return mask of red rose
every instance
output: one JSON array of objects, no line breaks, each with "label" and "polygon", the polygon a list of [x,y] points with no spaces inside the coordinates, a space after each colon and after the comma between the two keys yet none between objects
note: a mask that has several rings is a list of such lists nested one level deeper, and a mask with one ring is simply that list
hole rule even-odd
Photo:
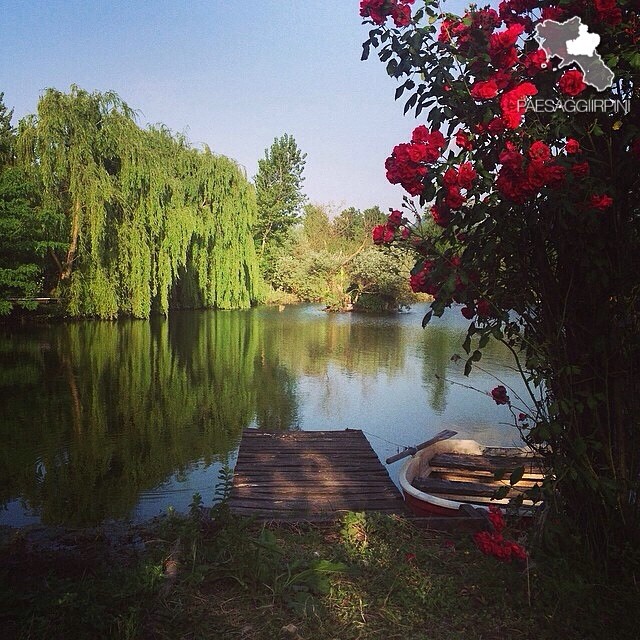
[{"label": "red rose", "polygon": [[502,195],[515,202],[521,204],[525,202],[525,200],[536,192],[536,188],[532,186],[522,168],[514,168],[504,165],[500,168],[496,182],[496,187]]},{"label": "red rose", "polygon": [[[512,49],[518,38],[524,32],[524,26],[521,24],[513,24],[504,31],[497,33],[491,35],[489,39],[489,54],[493,61],[504,55],[505,51]],[[497,67],[503,67],[508,65],[498,64]]]},{"label": "red rose", "polygon": [[456,132],[455,138],[456,144],[462,149],[469,150],[473,150],[473,144],[469,138],[469,134],[463,130]]},{"label": "red rose", "polygon": [[468,306],[466,306],[461,308],[461,313],[467,320],[471,320],[475,315],[474,309]]},{"label": "red rose", "polygon": [[360,5],[360,17],[370,17],[373,22],[380,25],[384,24],[388,15],[385,10],[385,0],[361,0]]},{"label": "red rose", "polygon": [[512,81],[512,73],[509,71],[499,70],[494,74],[493,78],[495,81],[499,91],[504,89],[509,86]]},{"label": "red rose", "polygon": [[498,92],[498,88],[494,79],[489,79],[491,80],[477,82],[473,85],[470,92],[471,96],[477,99],[490,99],[495,97]]},{"label": "red rose", "polygon": [[500,163],[506,167],[513,170],[519,169],[523,166],[524,158],[516,149],[507,148],[499,154],[499,159]]},{"label": "red rose", "polygon": [[560,91],[566,95],[572,96],[576,96],[586,89],[587,85],[583,81],[583,72],[573,69],[564,73],[560,79],[558,84]]},{"label": "red rose", "polygon": [[440,131],[436,131],[430,132],[425,125],[420,125],[415,128],[412,134],[412,143],[424,143],[441,151],[446,145],[446,140]]},{"label": "red rose", "polygon": [[565,179],[566,173],[565,168],[559,165],[555,164],[547,165],[547,186],[553,188],[557,188],[563,184]]},{"label": "red rose", "polygon": [[500,103],[504,122],[506,127],[510,129],[515,129],[520,126],[524,114],[526,110],[526,97],[539,93],[537,89],[531,82],[525,82],[506,92],[501,96]]},{"label": "red rose", "polygon": [[373,228],[372,233],[372,237],[374,244],[384,244],[392,241],[394,237],[394,230],[385,224],[386,225],[378,225]]},{"label": "red rose", "polygon": [[450,223],[451,215],[450,211],[447,207],[440,205],[435,205],[431,208],[430,212],[435,223],[442,227],[446,227]]},{"label": "red rose", "polygon": [[542,49],[537,49],[537,50],[526,55],[523,61],[527,74],[532,76],[538,73],[543,69],[547,68],[548,64],[548,60],[546,52]]},{"label": "red rose", "polygon": [[417,293],[420,292],[429,293],[434,296],[437,292],[437,287],[432,283],[428,283],[427,279],[434,265],[433,261],[425,260],[420,269],[420,270],[410,276],[410,286],[413,291]]},{"label": "red rose", "polygon": [[525,0],[503,0],[499,5],[499,12],[500,16],[505,23],[506,24],[511,24],[523,18],[519,15],[530,9],[532,5]]},{"label": "red rose", "polygon": [[590,166],[588,162],[584,161],[585,162],[575,164],[571,169],[572,174],[577,178],[582,178],[587,176],[590,172]]},{"label": "red rose", "polygon": [[544,161],[548,160],[551,156],[550,149],[548,145],[541,141],[536,141],[529,147],[529,155],[531,159]]},{"label": "red rose", "polygon": [[446,171],[443,176],[443,184],[448,187],[458,185],[458,176],[455,169],[450,167]]},{"label": "red rose", "polygon": [[543,161],[535,160],[528,165],[526,175],[527,179],[531,186],[539,189],[546,185],[548,180],[547,173],[547,167]]},{"label": "red rose", "polygon": [[598,15],[598,19],[607,24],[613,26],[619,24],[622,20],[622,11],[616,4],[616,0],[595,0],[594,4]]},{"label": "red rose", "polygon": [[391,214],[388,217],[388,223],[387,223],[390,228],[394,229],[400,226],[402,222],[402,213],[397,210],[392,210]]},{"label": "red rose", "polygon": [[408,5],[402,4],[398,4],[393,10],[391,14],[394,21],[395,25],[399,27],[403,27],[408,26],[411,21],[411,11]]},{"label": "red rose", "polygon": [[412,162],[419,163],[424,161],[429,162],[432,155],[428,146],[428,145],[421,143],[412,143],[406,146],[406,152],[408,157]]},{"label": "red rose", "polygon": [[429,134],[427,141],[427,143],[433,146],[439,150],[443,150],[446,145],[446,141],[442,133],[438,130],[439,131],[434,131]]},{"label": "red rose", "polygon": [[510,404],[510,399],[506,392],[506,388],[502,385],[500,385],[491,390],[491,395],[493,399],[497,405]]},{"label": "red rose", "polygon": [[581,151],[580,143],[576,140],[572,138],[568,138],[565,145],[565,149],[566,153],[571,154],[575,154]]},{"label": "red rose", "polygon": [[442,22],[438,39],[439,42],[447,43],[451,41],[451,35],[452,37],[454,27],[460,24],[455,20],[449,18],[445,18]]},{"label": "red rose", "polygon": [[559,7],[543,7],[541,14],[541,20],[553,20],[559,22],[566,16],[566,10]]},{"label": "red rose", "polygon": [[392,16],[394,22],[397,27],[403,27],[408,25],[411,20],[411,11],[408,5],[413,4],[414,0],[361,0],[360,5],[360,16],[364,17],[368,17],[376,24],[383,25],[388,17]]},{"label": "red rose", "polygon": [[425,125],[420,125],[413,130],[412,135],[411,142],[415,143],[420,142],[425,142],[429,139],[430,133]]},{"label": "red rose", "polygon": [[465,162],[460,165],[458,171],[458,175],[457,177],[459,186],[465,189],[471,189],[473,182],[477,177],[477,173],[470,162]]},{"label": "red rose", "polygon": [[593,194],[589,201],[589,205],[593,208],[602,211],[610,207],[613,202],[612,198],[605,194]]},{"label": "red rose", "polygon": [[490,505],[489,508],[488,518],[492,524],[494,528],[495,532],[499,534],[505,527],[505,523],[503,514],[499,507],[495,505]]},{"label": "red rose", "polygon": [[458,209],[462,206],[466,199],[462,195],[458,186],[450,186],[447,190],[447,194],[445,198],[445,202],[449,208],[454,209]]},{"label": "red rose", "polygon": [[494,117],[487,125],[487,131],[494,134],[498,134],[504,132],[505,128],[505,124],[502,118]]}]

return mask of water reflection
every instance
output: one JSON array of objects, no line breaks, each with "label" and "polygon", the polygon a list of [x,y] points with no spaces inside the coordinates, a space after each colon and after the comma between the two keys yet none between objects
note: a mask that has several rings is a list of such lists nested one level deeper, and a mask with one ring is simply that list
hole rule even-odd
[{"label": "water reflection", "polygon": [[[248,311],[178,312],[168,320],[72,323],[47,327],[7,329],[0,335],[0,501],[7,506],[0,523],[28,522],[30,514],[46,523],[93,524],[108,518],[146,517],[170,504],[184,509],[196,490],[208,501],[212,498],[217,468],[234,454],[243,428],[282,429],[364,429],[381,458],[391,454],[395,443],[411,444],[425,439],[444,426],[455,426],[464,435],[475,435],[488,442],[513,440],[513,433],[498,424],[505,417],[487,398],[446,381],[468,381],[450,358],[459,348],[465,325],[454,317],[432,323],[425,332],[420,327],[422,308],[401,316],[328,315],[316,307],[288,307],[285,312],[265,307]],[[483,362],[488,371],[473,380],[480,389],[495,386],[494,374],[515,383],[504,352],[490,347]]]}]

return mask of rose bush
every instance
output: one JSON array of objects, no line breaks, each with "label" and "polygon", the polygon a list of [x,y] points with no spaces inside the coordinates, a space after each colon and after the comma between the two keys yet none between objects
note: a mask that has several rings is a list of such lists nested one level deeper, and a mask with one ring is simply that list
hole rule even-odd
[{"label": "rose bush", "polygon": [[504,562],[519,561],[524,562],[527,558],[526,551],[523,546],[512,540],[504,538],[503,531],[505,527],[505,520],[499,507],[493,505],[489,506],[488,518],[493,528],[493,531],[478,531],[472,536],[477,547],[483,554],[493,556]]},{"label": "rose bush", "polygon": [[[373,232],[377,243],[402,243],[417,254],[410,287],[436,297],[423,323],[456,304],[471,322],[465,342],[467,374],[490,339],[500,340],[511,350],[530,392],[513,407],[504,388],[494,389],[493,400],[509,407],[525,440],[546,458],[550,471],[543,485],[544,496],[556,515],[601,560],[640,546],[640,397],[637,380],[640,370],[640,181],[636,166],[640,156],[640,21],[638,0],[503,0],[497,8],[471,8],[462,16],[446,14],[437,1],[361,0],[361,14],[370,28],[362,56],[367,59],[373,46],[397,83],[396,98],[406,97],[405,110],[423,119],[408,141],[399,143],[386,161],[387,179],[407,190],[403,213]],[[597,53],[616,77],[603,92],[585,82],[587,75],[577,64],[564,65],[540,46],[535,27],[549,19],[562,22],[577,16],[598,37]],[[443,231],[436,240],[421,233],[422,223],[430,215]]]}]

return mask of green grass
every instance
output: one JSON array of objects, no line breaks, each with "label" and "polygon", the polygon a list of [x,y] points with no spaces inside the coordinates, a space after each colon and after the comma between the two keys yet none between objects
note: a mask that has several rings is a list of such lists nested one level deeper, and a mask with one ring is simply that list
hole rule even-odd
[{"label": "green grass", "polygon": [[538,558],[527,566],[505,564],[479,553],[468,534],[444,534],[427,531],[401,519],[351,513],[337,524],[264,526],[220,512],[216,521],[173,517],[131,531],[145,542],[143,551],[110,542],[107,535],[78,533],[57,545],[36,547],[21,533],[6,542],[1,551],[0,621],[4,638],[133,638],[186,639],[205,638],[339,640],[389,638],[437,640],[544,639],[637,638],[633,615],[640,599],[637,586],[604,584],[563,563]]}]

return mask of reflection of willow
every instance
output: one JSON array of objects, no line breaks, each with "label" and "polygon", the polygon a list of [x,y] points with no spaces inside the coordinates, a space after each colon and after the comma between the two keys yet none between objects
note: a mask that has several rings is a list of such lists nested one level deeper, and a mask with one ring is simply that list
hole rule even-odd
[{"label": "reflection of willow", "polygon": [[431,408],[438,413],[442,413],[446,407],[447,385],[445,379],[450,358],[459,343],[458,341],[459,333],[435,326],[426,326],[423,339],[419,344],[419,351],[422,358],[422,373],[423,383],[429,392]]},{"label": "reflection of willow", "polygon": [[[442,414],[447,404],[448,380],[460,382],[473,385],[473,368],[470,378],[463,376],[464,364],[466,358],[462,346],[466,332],[444,326],[433,324],[425,327],[423,340],[419,345],[419,350],[422,357],[422,376],[424,384],[430,393],[430,404],[434,411]],[[512,363],[511,356],[506,347],[496,341],[490,341],[482,350],[483,355],[479,364],[487,375],[491,376],[495,372],[503,373]],[[455,365],[452,361],[453,354],[459,354],[464,357]]]},{"label": "reflection of willow", "polygon": [[398,326],[361,322],[349,322],[331,315],[311,321],[307,318],[301,319],[294,315],[280,314],[279,318],[274,318],[273,323],[269,323],[272,332],[271,341],[277,348],[282,360],[286,362],[289,368],[297,373],[315,376],[326,375],[330,364],[334,364],[348,373],[370,376],[375,376],[383,372],[390,374],[401,371],[405,365],[405,353],[402,329]]},{"label": "reflection of willow", "polygon": [[[23,363],[27,360],[41,371],[41,380],[9,399],[3,415],[12,415],[12,423],[2,422],[3,452],[2,483],[5,500],[18,494],[40,511],[43,522],[94,523],[108,517],[126,517],[141,491],[155,487],[176,472],[183,475],[194,462],[219,460],[237,445],[241,429],[250,423],[255,409],[254,369],[259,341],[255,324],[246,322],[238,314],[217,313],[180,315],[170,321],[87,322],[57,327],[52,331],[52,349],[45,359],[41,354],[16,353]],[[11,391],[10,382],[3,391]]]},{"label": "reflection of willow", "polygon": [[267,352],[263,352],[257,377],[258,383],[257,389],[255,422],[258,427],[265,430],[285,430],[298,428],[298,414],[297,381],[288,368],[279,362],[275,354],[269,358],[265,357]]}]

